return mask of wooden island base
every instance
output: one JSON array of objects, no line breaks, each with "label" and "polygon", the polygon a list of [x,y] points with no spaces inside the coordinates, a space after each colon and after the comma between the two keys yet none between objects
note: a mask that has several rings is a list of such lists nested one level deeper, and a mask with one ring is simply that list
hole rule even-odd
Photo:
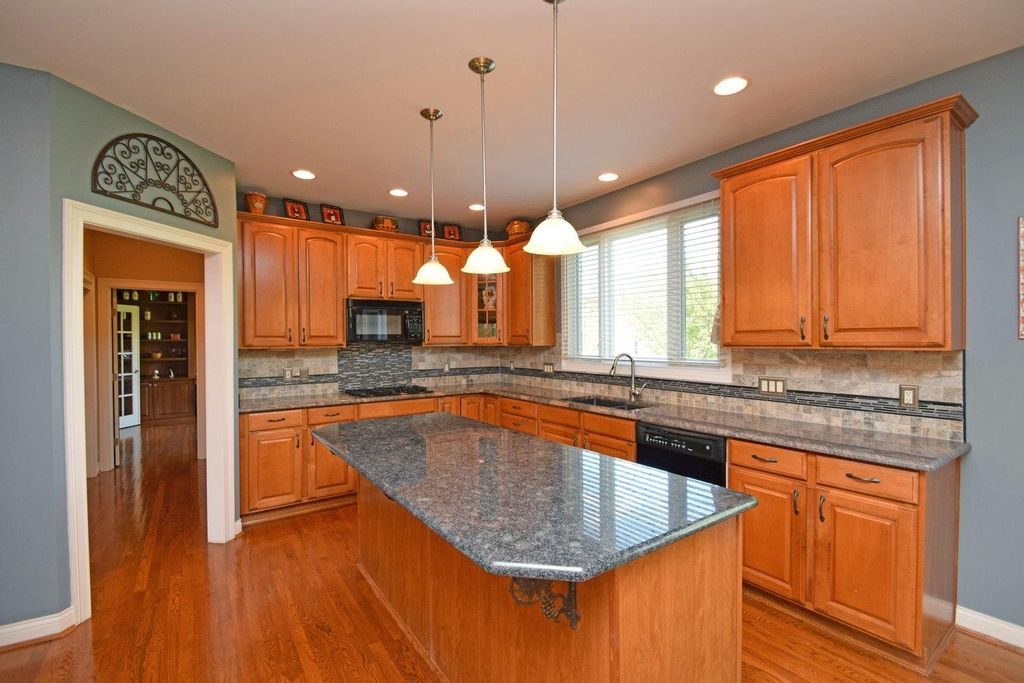
[{"label": "wooden island base", "polygon": [[[578,681],[582,682],[739,681],[741,672],[742,599],[739,519],[731,518],[577,585],[579,627],[572,631],[564,615],[557,623],[542,615],[539,604],[524,606],[516,603],[510,593],[511,578],[489,574],[365,479],[360,479],[358,505],[360,569],[429,662],[450,681]],[[565,594],[566,583],[554,581],[554,590]]]}]

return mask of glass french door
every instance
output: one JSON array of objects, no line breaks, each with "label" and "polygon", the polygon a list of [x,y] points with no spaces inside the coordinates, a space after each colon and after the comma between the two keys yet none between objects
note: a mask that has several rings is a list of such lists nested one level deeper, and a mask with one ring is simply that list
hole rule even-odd
[{"label": "glass french door", "polygon": [[141,420],[139,359],[140,353],[139,326],[139,306],[124,305],[118,304],[116,311],[116,385],[118,428],[138,426]]}]

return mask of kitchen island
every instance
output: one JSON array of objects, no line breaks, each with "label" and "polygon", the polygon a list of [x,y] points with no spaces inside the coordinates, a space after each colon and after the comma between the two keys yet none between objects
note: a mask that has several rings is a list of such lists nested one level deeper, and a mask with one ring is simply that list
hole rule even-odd
[{"label": "kitchen island", "polygon": [[754,506],[753,498],[713,485],[451,415],[429,414],[330,425],[317,429],[313,436],[359,472],[359,551],[361,571],[429,662],[451,681],[734,681],[740,678],[741,586],[739,513]]}]

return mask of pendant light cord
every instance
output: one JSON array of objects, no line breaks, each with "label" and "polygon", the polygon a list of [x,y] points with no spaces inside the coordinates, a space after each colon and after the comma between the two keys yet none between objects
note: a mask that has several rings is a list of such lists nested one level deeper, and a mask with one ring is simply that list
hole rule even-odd
[{"label": "pendant light cord", "polygon": [[435,218],[435,202],[434,179],[434,119],[429,119],[429,155],[430,177],[431,227],[430,233],[431,243],[431,259],[436,259],[435,240],[435,233],[436,229]]},{"label": "pendant light cord", "polygon": [[489,242],[488,235],[488,212],[487,189],[486,137],[485,91],[485,75],[481,72],[480,79],[481,133],[482,188],[483,192],[483,238],[484,242]]},{"label": "pendant light cord", "polygon": [[553,101],[553,110],[552,117],[553,125],[552,129],[553,151],[553,192],[552,197],[553,210],[558,210],[557,193],[557,123],[558,101],[557,97],[558,91],[557,84],[558,80],[558,7],[560,0],[552,0],[553,10],[553,56],[552,69],[553,77],[552,81]]}]

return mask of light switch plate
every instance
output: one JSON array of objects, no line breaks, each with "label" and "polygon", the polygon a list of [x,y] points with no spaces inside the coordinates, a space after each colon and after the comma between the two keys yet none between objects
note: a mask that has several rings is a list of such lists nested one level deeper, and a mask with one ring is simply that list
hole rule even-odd
[{"label": "light switch plate", "polygon": [[759,376],[758,385],[759,393],[767,395],[772,395],[781,396],[786,394],[786,379],[777,377],[767,377]]},{"label": "light switch plate", "polygon": [[899,405],[902,407],[918,407],[919,403],[919,386],[915,385],[899,385]]}]

